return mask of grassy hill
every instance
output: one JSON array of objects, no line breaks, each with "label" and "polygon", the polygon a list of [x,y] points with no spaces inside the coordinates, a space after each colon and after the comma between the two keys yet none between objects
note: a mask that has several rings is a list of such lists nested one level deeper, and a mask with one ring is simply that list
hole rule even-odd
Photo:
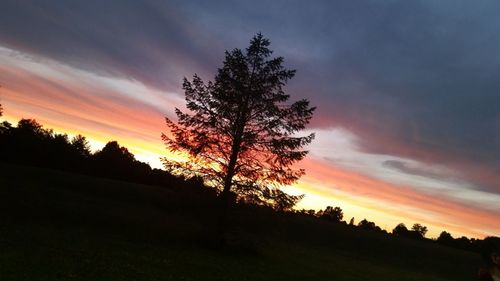
[{"label": "grassy hill", "polygon": [[429,280],[474,280],[480,261],[479,255],[437,245],[429,241],[398,239],[382,233],[368,232],[347,226],[295,215],[278,214],[262,209],[239,207],[233,210],[230,235],[231,247],[221,252],[212,248],[215,202],[209,194],[201,191],[141,185],[38,168],[26,167],[0,163],[0,280],[253,280]]}]

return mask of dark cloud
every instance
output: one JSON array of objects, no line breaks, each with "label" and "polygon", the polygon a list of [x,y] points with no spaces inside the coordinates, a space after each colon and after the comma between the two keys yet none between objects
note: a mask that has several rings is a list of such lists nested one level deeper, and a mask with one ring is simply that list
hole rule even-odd
[{"label": "dark cloud", "polygon": [[[135,79],[159,87],[171,87],[180,83],[183,70],[193,72],[197,70],[203,74],[206,70],[206,65],[213,65],[222,55],[216,43],[211,41],[211,37],[200,30],[196,30],[187,18],[170,6],[156,1],[37,1],[8,1],[3,1],[0,13],[0,43],[9,47],[58,60],[76,67],[107,75]],[[217,50],[220,55],[212,55]]]},{"label": "dark cloud", "polygon": [[[476,1],[316,1],[312,3],[301,1],[68,1],[7,1],[2,2],[0,13],[0,44],[32,53],[53,58],[68,64],[96,72],[135,79],[159,88],[174,90],[180,88],[180,78],[197,72],[209,79],[221,61],[224,49],[245,46],[252,35],[259,31],[271,38],[275,52],[285,57],[287,65],[298,69],[298,75],[287,88],[296,96],[307,97],[320,107],[312,125],[319,127],[341,126],[358,134],[362,139],[360,146],[368,152],[403,155],[426,160],[429,154],[441,164],[469,167],[476,163],[493,174],[500,174],[500,17],[500,2],[492,0]],[[500,192],[498,184],[492,189]]]},{"label": "dark cloud", "polygon": [[416,167],[413,167],[406,162],[395,160],[387,160],[382,163],[383,166],[402,172],[406,174],[418,176],[442,181],[456,181],[457,179],[448,175],[445,175],[428,170]]}]

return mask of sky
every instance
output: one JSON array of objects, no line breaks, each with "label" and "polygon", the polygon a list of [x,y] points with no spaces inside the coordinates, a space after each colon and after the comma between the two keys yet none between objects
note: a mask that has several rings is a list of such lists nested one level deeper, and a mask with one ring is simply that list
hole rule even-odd
[{"label": "sky", "polygon": [[116,140],[135,154],[136,158],[161,168],[159,157],[169,156],[160,138],[161,132],[167,132],[164,117],[174,118],[174,107],[183,108],[182,78],[196,73],[206,81],[211,80],[222,63],[225,50],[247,47],[251,37],[260,32],[270,40],[274,55],[285,57],[285,67],[298,70],[284,90],[295,100],[305,98],[318,108],[307,131],[316,133],[316,138],[308,148],[310,153],[298,166],[306,169],[306,175],[297,183],[284,189],[293,194],[306,194],[297,208],[322,209],[329,205],[342,207],[346,221],[353,217],[357,223],[365,217],[390,232],[400,221],[409,226],[419,222],[429,228],[428,237],[436,237],[444,229],[454,236],[483,237],[500,233],[500,0],[470,1],[455,0],[383,1],[132,1],[3,0],[0,13],[0,102],[4,109],[3,119],[15,124],[20,118],[34,118],[46,127],[72,135],[80,133],[88,137],[94,149],[100,149],[108,140]]}]

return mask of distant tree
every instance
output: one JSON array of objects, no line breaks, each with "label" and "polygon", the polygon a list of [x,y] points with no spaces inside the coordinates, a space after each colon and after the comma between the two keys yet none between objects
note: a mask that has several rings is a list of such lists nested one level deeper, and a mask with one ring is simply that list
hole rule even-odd
[{"label": "distant tree", "polygon": [[17,129],[21,134],[34,136],[39,137],[47,137],[52,136],[53,132],[52,130],[47,130],[43,129],[43,126],[33,119],[22,119],[18,122],[17,126]]},{"label": "distant tree", "polygon": [[316,215],[316,211],[313,209],[309,209],[308,211],[307,209],[307,214],[311,216],[315,216]]},{"label": "distant tree", "polygon": [[297,213],[313,217],[317,216],[316,215],[316,211],[313,209],[300,209],[302,210],[298,210]]},{"label": "distant tree", "polygon": [[12,125],[8,122],[4,121],[0,123],[0,157],[1,161],[7,161],[12,152],[13,148],[11,146],[11,134],[13,129]]},{"label": "distant tree", "polygon": [[349,222],[349,225],[353,226],[355,223],[355,219],[356,218],[352,217]]},{"label": "distant tree", "polygon": [[412,227],[412,231],[419,235],[421,238],[425,237],[425,233],[426,234],[428,230],[427,227],[422,225],[418,223],[415,223]]},{"label": "distant tree", "polygon": [[382,231],[382,229],[373,222],[366,220],[368,219],[364,219],[358,223],[358,227],[364,229],[378,231]]},{"label": "distant tree", "polygon": [[[81,135],[77,135],[70,140],[66,134],[55,133],[50,129],[45,129],[35,119],[21,119],[15,127],[6,121],[0,122],[0,161],[27,165],[45,167],[67,170],[74,172],[107,177],[123,180],[163,186],[188,186],[195,190],[206,190],[199,182],[193,181],[188,181],[159,169],[152,170],[148,164],[137,161],[127,148],[121,146],[116,142],[109,142],[104,148],[93,155],[90,150],[87,139]],[[212,189],[210,195],[204,191],[203,192],[207,198],[214,198],[214,193]],[[286,208],[286,202],[280,204]]]},{"label": "distant tree", "polygon": [[343,212],[341,208],[340,207],[336,207],[328,206],[321,212],[320,218],[328,220],[334,222],[340,222],[343,218]]},{"label": "distant tree", "polygon": [[455,247],[465,250],[471,250],[473,245],[472,245],[471,241],[468,237],[462,236],[462,237],[455,239],[454,243],[455,245]]},{"label": "distant tree", "polygon": [[80,156],[86,158],[90,157],[91,153],[90,146],[88,140],[83,136],[79,134],[78,135],[72,138],[71,143],[72,146]]},{"label": "distant tree", "polygon": [[[15,145],[18,149],[13,153],[7,150],[6,156],[16,163],[21,163],[38,166],[48,162],[53,163],[55,160],[51,153],[50,144],[53,139],[53,131],[49,129],[44,129],[43,126],[33,119],[21,119],[18,123],[16,128],[11,131],[6,145],[9,146]],[[50,164],[46,166],[52,166]]]},{"label": "distant tree", "polygon": [[[299,201],[304,197],[304,195],[292,196],[289,195],[279,189],[268,189],[263,191],[267,194],[263,194],[264,197],[267,198],[273,202],[272,206],[275,210],[282,211],[288,211],[292,209],[297,203]],[[259,199],[257,199],[257,204],[259,201]]]},{"label": "distant tree", "polygon": [[454,239],[451,234],[445,231],[442,231],[436,241],[440,244],[460,249],[470,251],[480,251],[480,246],[483,241],[482,240],[470,239],[464,236],[460,237],[461,238]]},{"label": "distant tree", "polygon": [[413,225],[411,230],[408,229],[404,223],[399,223],[392,231],[393,234],[401,237],[405,237],[415,239],[423,239],[427,231],[427,227],[421,225],[417,223]]},{"label": "distant tree", "polygon": [[454,239],[451,234],[446,231],[442,231],[437,239],[437,242],[441,244],[450,246],[453,245]]},{"label": "distant tree", "polygon": [[[268,48],[271,42],[258,33],[251,41],[245,52],[239,49],[226,51],[223,66],[219,69],[214,82],[204,83],[202,79],[195,74],[191,82],[184,78],[183,86],[188,114],[176,108],[177,123],[166,117],[171,136],[163,134],[162,138],[170,151],[187,153],[191,158],[186,162],[163,159],[165,167],[171,173],[202,177],[206,183],[217,188],[221,193],[221,202],[220,223],[224,226],[230,195],[233,191],[237,198],[263,204],[276,204],[273,195],[280,186],[292,184],[304,174],[304,169],[294,170],[290,166],[305,157],[308,152],[302,148],[313,140],[314,134],[303,136],[294,135],[304,129],[311,119],[314,110],[305,99],[286,104],[290,96],[284,93],[283,88],[296,71],[283,68],[283,57],[270,58],[272,51]],[[280,193],[281,198],[288,195]]]},{"label": "distant tree", "polygon": [[12,131],[12,124],[6,121],[4,121],[0,123],[0,135],[2,135]]},{"label": "distant tree", "polygon": [[50,138],[48,139],[46,145],[47,153],[51,156],[46,159],[50,166],[65,169],[70,169],[71,164],[72,150],[67,134],[55,134]]},{"label": "distant tree", "polygon": [[403,223],[401,223],[397,225],[392,231],[393,234],[398,236],[407,237],[409,232],[409,231],[405,224]]},{"label": "distant tree", "polygon": [[487,267],[493,269],[499,265],[494,262],[492,255],[497,254],[500,250],[500,237],[494,236],[489,236],[480,241],[477,241],[477,246],[476,250],[481,254]]},{"label": "distant tree", "polygon": [[136,161],[134,155],[128,151],[128,149],[119,145],[116,141],[110,141],[104,146],[102,150],[98,151],[91,157],[94,164],[94,172],[99,175],[109,177],[134,181],[138,181],[137,176]]},{"label": "distant tree", "polygon": [[127,148],[120,146],[117,141],[110,141],[104,146],[102,150],[98,151],[94,156],[98,158],[106,160],[110,162],[120,162],[118,161],[127,162],[131,162],[135,161],[135,158],[133,154],[129,152]]}]

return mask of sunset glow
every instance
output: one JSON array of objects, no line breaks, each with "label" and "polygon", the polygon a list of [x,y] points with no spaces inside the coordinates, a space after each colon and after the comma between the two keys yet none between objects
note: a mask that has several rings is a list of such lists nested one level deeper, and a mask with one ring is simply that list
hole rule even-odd
[{"label": "sunset glow", "polygon": [[[448,78],[423,73],[428,66],[416,58],[393,58],[396,66],[381,65],[388,76],[380,77],[369,58],[346,58],[347,51],[325,39],[317,39],[327,45],[313,46],[313,38],[299,38],[253,21],[248,27],[234,26],[241,29],[233,41],[218,33],[221,23],[217,16],[200,16],[189,25],[185,23],[193,15],[179,8],[179,15],[174,18],[165,6],[158,12],[170,29],[179,28],[178,34],[170,35],[168,30],[158,34],[143,34],[130,30],[133,40],[124,35],[116,35],[122,45],[101,51],[97,36],[79,53],[70,42],[61,53],[47,50],[65,39],[47,38],[47,46],[33,44],[33,37],[28,31],[0,30],[0,100],[5,114],[0,118],[14,124],[22,118],[34,118],[45,127],[71,136],[81,134],[88,138],[93,150],[100,150],[107,141],[116,140],[131,151],[137,159],[157,168],[162,168],[160,157],[175,158],[165,148],[160,135],[167,132],[164,117],[175,119],[174,108],[184,108],[182,78],[198,73],[207,80],[212,78],[225,49],[244,46],[249,35],[260,30],[271,38],[277,55],[283,55],[288,66],[298,69],[297,77],[285,89],[293,99],[308,98],[319,110],[307,132],[316,132],[316,139],[308,149],[311,153],[298,166],[306,169],[306,175],[297,183],[284,189],[289,193],[306,195],[296,208],[323,210],[328,205],[342,207],[345,221],[354,216],[356,223],[365,218],[390,232],[401,221],[410,227],[416,222],[429,227],[428,237],[437,237],[444,229],[456,237],[464,236],[480,238],[491,235],[500,235],[500,168],[498,159],[500,148],[500,110],[490,108],[491,104],[499,104],[499,48],[491,52],[496,62],[484,68],[464,59],[455,71],[451,63]],[[334,35],[364,52],[371,52],[363,46],[363,38],[351,37],[339,27]],[[476,56],[470,59],[482,60],[480,43],[470,47]],[[409,63],[414,73],[404,69],[412,78],[396,74]],[[428,105],[423,95],[434,95]],[[331,62],[331,66],[321,64],[322,59]],[[453,38],[439,44],[448,46]],[[64,30],[62,23],[53,30]],[[381,55],[393,56],[385,49]],[[470,73],[470,77],[463,79],[463,73]],[[479,99],[473,95],[485,92]],[[42,15],[33,20],[44,21]],[[169,38],[160,41],[160,34]],[[445,22],[442,28],[451,28]]]}]

